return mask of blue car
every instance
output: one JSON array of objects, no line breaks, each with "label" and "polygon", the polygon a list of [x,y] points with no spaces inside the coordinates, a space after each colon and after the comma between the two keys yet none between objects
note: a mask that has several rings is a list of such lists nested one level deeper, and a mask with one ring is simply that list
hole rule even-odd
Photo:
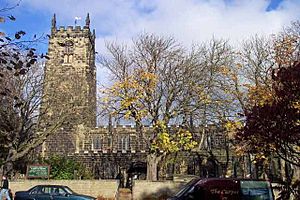
[{"label": "blue car", "polygon": [[78,194],[72,191],[68,186],[56,185],[37,185],[27,191],[21,191],[15,192],[15,195],[14,200],[95,200],[96,198],[90,196]]}]

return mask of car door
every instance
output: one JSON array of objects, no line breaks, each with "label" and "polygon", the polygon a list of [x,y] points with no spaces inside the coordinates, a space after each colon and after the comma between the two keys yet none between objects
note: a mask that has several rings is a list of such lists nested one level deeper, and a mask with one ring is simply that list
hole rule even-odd
[{"label": "car door", "polygon": [[52,193],[52,199],[55,200],[68,200],[70,199],[69,196],[65,190],[61,187],[57,187],[54,189],[54,193]]},{"label": "car door", "polygon": [[27,200],[35,199],[37,194],[40,193],[40,189],[42,189],[38,186],[37,186],[33,188],[29,191],[28,192],[25,196],[22,197],[22,199],[29,199]]},{"label": "car door", "polygon": [[51,200],[50,195],[50,188],[46,186],[41,186],[35,189],[36,190],[31,191],[29,195],[30,197],[30,199],[37,200]]}]

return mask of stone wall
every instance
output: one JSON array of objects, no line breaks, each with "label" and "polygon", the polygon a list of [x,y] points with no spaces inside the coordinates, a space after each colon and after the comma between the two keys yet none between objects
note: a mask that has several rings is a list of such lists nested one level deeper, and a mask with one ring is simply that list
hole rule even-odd
[{"label": "stone wall", "polygon": [[36,185],[43,184],[53,184],[64,185],[68,186],[75,192],[81,194],[89,195],[95,197],[99,196],[100,195],[106,198],[115,198],[116,192],[117,192],[118,184],[116,180],[23,180],[19,181],[11,181],[10,183],[10,187],[13,193],[17,191],[25,191]]},{"label": "stone wall", "polygon": [[[25,191],[36,185],[43,184],[56,184],[69,186],[74,192],[82,194],[89,195],[94,197],[101,196],[107,198],[115,198],[117,193],[118,185],[116,180],[24,180],[20,181],[10,181],[10,187],[13,193],[17,191]],[[157,199],[162,196],[170,196],[176,193],[186,182],[161,181],[154,182],[143,180],[135,180],[132,194],[134,200],[147,199],[145,198],[153,199]]]},{"label": "stone wall", "polygon": [[186,183],[184,182],[164,181],[157,181],[153,182],[144,180],[136,180],[134,183],[133,189],[132,193],[133,193],[133,200],[152,199],[150,200],[160,199],[172,196],[173,195]]}]

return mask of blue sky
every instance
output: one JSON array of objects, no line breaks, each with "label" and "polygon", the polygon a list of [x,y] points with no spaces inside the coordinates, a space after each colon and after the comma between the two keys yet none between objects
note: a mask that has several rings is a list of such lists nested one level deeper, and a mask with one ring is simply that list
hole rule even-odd
[{"label": "blue sky", "polygon": [[[284,25],[288,25],[292,21],[300,19],[300,0],[21,0],[20,5],[14,9],[0,15],[12,15],[18,19],[14,22],[8,21],[0,24],[0,31],[5,31],[7,34],[14,35],[15,31],[22,30],[26,32],[29,39],[35,34],[40,35],[50,34],[51,16],[56,13],[58,26],[74,25],[75,16],[83,18],[77,24],[82,26],[87,13],[89,12],[91,17],[91,27],[96,30],[96,48],[99,53],[105,53],[105,41],[116,41],[127,44],[137,35],[142,32],[146,32],[173,37],[186,46],[196,43],[205,42],[213,37],[227,39],[234,44],[256,34],[267,35],[280,31]],[[20,1],[18,0],[0,0],[0,8],[7,6],[12,6]],[[38,49],[42,52],[47,52],[47,40],[44,44],[39,44]]]}]

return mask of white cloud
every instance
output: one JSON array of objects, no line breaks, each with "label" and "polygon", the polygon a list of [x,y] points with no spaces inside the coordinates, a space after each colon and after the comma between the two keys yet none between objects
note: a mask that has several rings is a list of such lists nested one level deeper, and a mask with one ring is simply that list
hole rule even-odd
[{"label": "white cloud", "polygon": [[115,0],[24,0],[24,3],[39,11],[44,11],[57,14],[58,24],[64,25],[73,24],[75,15],[82,17],[81,23],[83,24],[87,12],[89,12],[91,17],[91,25],[96,29],[97,39],[97,51],[102,53],[105,51],[104,44],[104,40],[117,40],[126,43],[131,40],[134,36],[142,32],[149,32],[169,36],[173,36],[182,43],[188,45],[192,43],[199,43],[207,40],[214,36],[218,38],[224,38],[229,40],[235,42],[248,38],[255,34],[270,34],[278,32],[284,25],[288,25],[293,20],[300,19],[300,0],[286,0],[282,1],[277,9],[272,11],[266,12],[270,0],[229,0],[231,1],[218,0]]},{"label": "white cloud", "polygon": [[90,13],[92,20],[92,26],[95,27],[98,39],[101,39],[103,34],[122,40],[126,40],[143,31],[166,35],[171,35],[182,42],[188,44],[192,42],[199,42],[211,38],[212,36],[229,38],[232,40],[242,39],[247,37],[256,33],[270,34],[278,31],[284,24],[288,24],[292,20],[299,19],[300,2],[296,0],[287,0],[282,2],[277,10],[267,12],[265,11],[270,1],[264,0],[234,0],[227,4],[222,0],[147,0],[125,0],[121,1],[115,0],[46,0],[42,1],[38,0],[27,0],[25,2],[37,10],[45,10],[51,13],[57,13],[58,22],[63,25],[72,24],[75,16],[80,16],[83,18],[81,23],[83,23],[87,12]]}]

